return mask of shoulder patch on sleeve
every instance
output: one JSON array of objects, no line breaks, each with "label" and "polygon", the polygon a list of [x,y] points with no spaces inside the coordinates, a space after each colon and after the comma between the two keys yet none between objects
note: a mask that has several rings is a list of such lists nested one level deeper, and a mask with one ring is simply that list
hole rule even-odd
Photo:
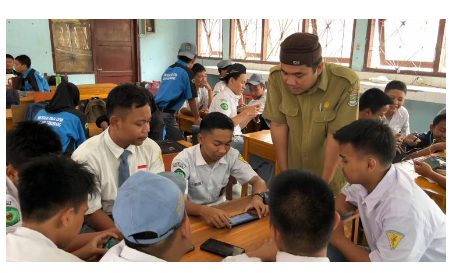
[{"label": "shoulder patch on sleeve", "polygon": [[12,226],[16,224],[20,221],[20,214],[17,208],[7,206],[6,209],[6,227],[8,227]]},{"label": "shoulder patch on sleeve", "polygon": [[223,103],[220,105],[223,110],[228,110],[229,107],[227,103],[223,102],[225,103]]},{"label": "shoulder patch on sleeve", "polygon": [[182,169],[178,168],[174,171],[174,172],[184,177],[185,178],[186,178],[186,174],[185,173]]},{"label": "shoulder patch on sleeve", "polygon": [[404,234],[393,230],[387,230],[386,233],[388,237],[391,250],[395,250],[405,236]]}]

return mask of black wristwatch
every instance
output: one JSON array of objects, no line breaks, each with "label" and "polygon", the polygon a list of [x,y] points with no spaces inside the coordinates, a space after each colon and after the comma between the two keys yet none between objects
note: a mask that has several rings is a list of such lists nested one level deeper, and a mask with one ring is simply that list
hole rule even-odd
[{"label": "black wristwatch", "polygon": [[259,192],[261,193],[257,193],[253,194],[253,198],[255,196],[260,196],[262,199],[264,204],[266,204],[266,199],[265,201],[266,193],[264,192]]}]

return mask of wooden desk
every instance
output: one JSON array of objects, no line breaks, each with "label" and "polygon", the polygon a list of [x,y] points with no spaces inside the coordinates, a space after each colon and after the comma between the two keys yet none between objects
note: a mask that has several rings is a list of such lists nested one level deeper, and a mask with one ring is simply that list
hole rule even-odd
[{"label": "wooden desk", "polygon": [[192,126],[194,123],[194,118],[195,117],[186,115],[180,114],[177,117],[177,121],[180,131],[186,131],[184,132],[192,133]]},{"label": "wooden desk", "polygon": [[[76,85],[78,88],[80,92],[80,100],[83,100],[93,98],[91,97],[107,98],[108,95],[110,91],[118,85],[113,83],[102,83],[98,84],[88,84]],[[56,90],[56,86],[50,86],[50,91],[54,91]]]},{"label": "wooden desk", "polygon": [[244,157],[247,162],[249,162],[250,153],[261,157],[267,159],[276,163],[276,174],[277,176],[280,172],[276,158],[276,154],[271,137],[270,130],[263,130],[265,131],[260,131],[252,133],[244,134]]},{"label": "wooden desk", "polygon": [[[166,171],[171,171],[171,165],[174,158],[178,153],[172,153],[170,154],[165,154],[161,157],[163,157],[163,159],[165,170]],[[179,143],[187,147],[191,147],[192,145],[193,144],[189,142],[184,140],[180,140]]]},{"label": "wooden desk", "polygon": [[6,131],[12,130],[13,128],[13,124],[12,113],[11,109],[6,109]]},{"label": "wooden desk", "polygon": [[[411,178],[415,180],[418,185],[434,200],[443,211],[446,214],[446,189],[442,188],[438,184],[430,182],[425,178],[416,173],[411,159],[403,162],[396,163],[395,165],[407,173],[408,173]],[[433,154],[433,156],[446,156],[445,150],[444,152],[440,153]]]},{"label": "wooden desk", "polygon": [[[223,258],[217,255],[204,251],[200,250],[200,245],[210,238],[218,240],[244,248],[248,252],[255,250],[262,246],[263,242],[270,237],[270,229],[269,222],[270,216],[230,229],[225,228],[219,229],[211,227],[198,217],[193,216],[189,216],[191,222],[192,238],[192,242],[195,246],[195,250],[185,255],[181,260],[183,262],[214,262],[221,261]],[[251,201],[251,197],[245,197],[221,204],[216,207],[225,211],[230,215],[235,215],[242,212],[244,207]],[[359,223],[359,214],[357,214],[344,221],[344,226],[345,234],[351,239],[355,236],[357,239],[357,234],[349,234],[348,231],[359,230],[353,224],[354,222]]]}]

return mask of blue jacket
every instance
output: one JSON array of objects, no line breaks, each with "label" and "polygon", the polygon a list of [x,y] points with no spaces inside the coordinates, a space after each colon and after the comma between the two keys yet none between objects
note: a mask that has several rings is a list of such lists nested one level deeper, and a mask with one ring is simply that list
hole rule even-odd
[{"label": "blue jacket", "polygon": [[22,90],[25,91],[39,91],[50,92],[50,88],[49,85],[43,75],[39,75],[41,74],[30,67],[22,76],[22,83],[23,85]]}]

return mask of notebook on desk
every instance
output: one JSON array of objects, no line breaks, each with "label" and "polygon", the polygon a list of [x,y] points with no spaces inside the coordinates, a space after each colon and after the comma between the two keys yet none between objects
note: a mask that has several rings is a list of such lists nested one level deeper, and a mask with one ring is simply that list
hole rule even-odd
[{"label": "notebook on desk", "polygon": [[163,155],[167,154],[178,153],[180,152],[187,147],[183,145],[176,141],[164,140],[157,140],[159,141],[155,141],[160,147]]}]

